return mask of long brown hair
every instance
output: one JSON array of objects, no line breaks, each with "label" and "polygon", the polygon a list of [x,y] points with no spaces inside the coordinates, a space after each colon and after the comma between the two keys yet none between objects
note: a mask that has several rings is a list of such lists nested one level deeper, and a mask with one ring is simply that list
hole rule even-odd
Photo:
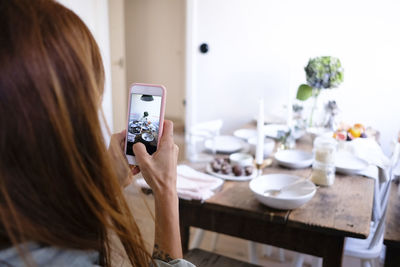
[{"label": "long brown hair", "polygon": [[40,244],[68,248],[100,251],[102,265],[110,266],[110,242],[107,236],[111,231],[119,237],[133,266],[147,265],[152,258],[146,250],[138,228],[130,212],[119,185],[113,159],[108,155],[101,129],[99,110],[104,83],[104,72],[98,46],[87,28],[77,15],[60,4],[49,0],[11,0],[0,2],[0,240],[2,247],[19,244],[28,241],[34,241]]}]

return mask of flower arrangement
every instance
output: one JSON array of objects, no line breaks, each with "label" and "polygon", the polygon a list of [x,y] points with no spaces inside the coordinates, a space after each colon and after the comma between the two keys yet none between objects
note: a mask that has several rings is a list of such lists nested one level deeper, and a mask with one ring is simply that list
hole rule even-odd
[{"label": "flower arrangement", "polygon": [[307,84],[301,84],[298,89],[296,98],[299,100],[304,101],[311,97],[314,97],[314,104],[311,113],[309,124],[311,127],[313,113],[316,105],[317,99],[322,89],[327,89],[334,88],[339,86],[343,80],[343,69],[340,60],[337,58],[329,56],[323,56],[321,57],[311,58],[305,68]]}]

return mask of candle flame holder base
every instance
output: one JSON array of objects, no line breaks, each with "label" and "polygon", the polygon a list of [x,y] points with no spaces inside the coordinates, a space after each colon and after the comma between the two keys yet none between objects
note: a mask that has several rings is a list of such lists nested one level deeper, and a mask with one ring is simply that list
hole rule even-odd
[{"label": "candle flame holder base", "polygon": [[257,171],[257,176],[263,175],[262,174],[262,170],[268,167],[272,164],[272,159],[268,158],[269,159],[265,159],[261,164],[257,163],[255,163],[255,164]]}]

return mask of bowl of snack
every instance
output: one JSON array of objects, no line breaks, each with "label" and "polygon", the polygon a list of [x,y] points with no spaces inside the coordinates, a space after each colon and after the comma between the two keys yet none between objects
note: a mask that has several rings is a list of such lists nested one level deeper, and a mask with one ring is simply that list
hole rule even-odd
[{"label": "bowl of snack", "polygon": [[212,162],[208,164],[206,168],[206,172],[219,178],[226,179],[224,180],[244,181],[249,180],[255,177],[256,173],[253,165],[241,165],[236,162],[231,162],[230,158],[215,158]]}]

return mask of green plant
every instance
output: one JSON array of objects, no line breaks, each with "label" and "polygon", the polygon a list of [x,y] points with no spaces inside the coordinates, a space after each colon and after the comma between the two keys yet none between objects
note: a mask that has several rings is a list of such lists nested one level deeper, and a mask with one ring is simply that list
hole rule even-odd
[{"label": "green plant", "polygon": [[310,98],[310,97],[314,97],[314,103],[312,108],[310,117],[309,122],[309,126],[312,126],[312,119],[315,108],[316,107],[317,99],[322,89],[327,89],[334,88],[339,86],[343,80],[343,69],[340,61],[338,58],[327,56],[311,58],[305,68],[307,84],[301,84],[298,89],[296,97],[299,100],[304,101]]},{"label": "green plant", "polygon": [[305,68],[307,84],[301,84],[298,89],[296,98],[303,101],[307,100],[310,97],[317,94],[318,96],[320,89],[326,89],[338,87],[343,80],[343,69],[340,61],[338,58],[327,56],[311,58]]}]

